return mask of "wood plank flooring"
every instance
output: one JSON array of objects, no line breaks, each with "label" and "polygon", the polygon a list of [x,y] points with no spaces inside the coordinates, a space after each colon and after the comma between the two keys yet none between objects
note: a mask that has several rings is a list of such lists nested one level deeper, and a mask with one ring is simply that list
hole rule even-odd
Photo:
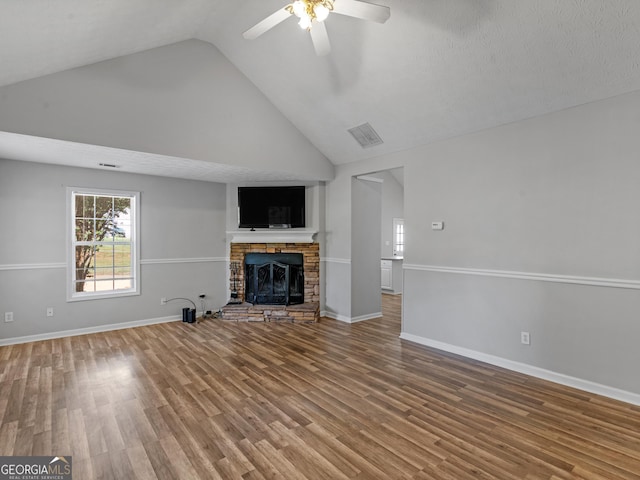
[{"label": "wood plank flooring", "polygon": [[450,480],[479,479],[640,479],[640,408],[521,375],[400,340],[399,297],[383,295],[383,318],[350,325],[323,318],[318,324],[252,324],[209,320],[196,324],[172,323],[0,348],[0,455],[73,455],[74,479],[445,479]]}]

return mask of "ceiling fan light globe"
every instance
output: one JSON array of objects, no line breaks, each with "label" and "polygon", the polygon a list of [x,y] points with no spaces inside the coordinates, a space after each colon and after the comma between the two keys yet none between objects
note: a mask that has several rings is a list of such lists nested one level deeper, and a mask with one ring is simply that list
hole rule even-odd
[{"label": "ceiling fan light globe", "polygon": [[328,8],[321,4],[316,4],[314,7],[314,11],[316,18],[317,21],[321,22],[325,20],[328,16],[330,12]]},{"label": "ceiling fan light globe", "polygon": [[306,15],[306,7],[305,3],[301,0],[297,0],[292,3],[292,8],[293,12],[297,17],[302,18],[303,15]]},{"label": "ceiling fan light globe", "polygon": [[304,15],[300,17],[300,21],[298,23],[301,29],[310,29],[312,21],[310,17],[306,14],[304,14]]}]

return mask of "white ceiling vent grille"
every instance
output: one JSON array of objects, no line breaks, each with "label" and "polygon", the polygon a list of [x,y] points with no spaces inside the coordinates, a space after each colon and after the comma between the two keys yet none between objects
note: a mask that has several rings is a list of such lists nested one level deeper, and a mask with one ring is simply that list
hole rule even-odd
[{"label": "white ceiling vent grille", "polygon": [[355,127],[348,130],[350,134],[354,137],[363,148],[367,148],[382,144],[384,142],[377,133],[369,123],[365,123],[359,126]]}]

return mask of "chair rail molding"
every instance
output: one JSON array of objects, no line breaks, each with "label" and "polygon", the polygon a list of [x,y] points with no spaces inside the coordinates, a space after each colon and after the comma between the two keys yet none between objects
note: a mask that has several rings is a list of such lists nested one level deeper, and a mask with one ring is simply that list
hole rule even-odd
[{"label": "chair rail molding", "polygon": [[147,259],[140,259],[140,265],[163,264],[191,263],[225,262],[228,262],[228,257],[199,257],[197,258],[181,258]]},{"label": "chair rail molding", "polygon": [[553,274],[499,270],[480,269],[429,265],[409,264],[405,263],[402,268],[405,270],[424,271],[442,273],[509,278],[514,279],[583,285],[640,290],[640,281],[636,280],[622,279],[615,279],[600,277],[589,277]]},{"label": "chair rail molding", "polygon": [[49,269],[63,269],[67,267],[66,262],[56,262],[54,263],[47,263],[13,264],[0,264],[0,271],[21,270],[26,270]]}]

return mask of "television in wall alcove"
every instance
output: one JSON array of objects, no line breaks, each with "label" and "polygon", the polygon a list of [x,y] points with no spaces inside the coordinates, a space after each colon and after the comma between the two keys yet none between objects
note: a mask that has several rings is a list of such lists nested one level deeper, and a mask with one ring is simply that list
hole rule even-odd
[{"label": "television in wall alcove", "polygon": [[294,228],[305,227],[305,186],[282,186],[280,187],[238,187],[239,228]]}]

